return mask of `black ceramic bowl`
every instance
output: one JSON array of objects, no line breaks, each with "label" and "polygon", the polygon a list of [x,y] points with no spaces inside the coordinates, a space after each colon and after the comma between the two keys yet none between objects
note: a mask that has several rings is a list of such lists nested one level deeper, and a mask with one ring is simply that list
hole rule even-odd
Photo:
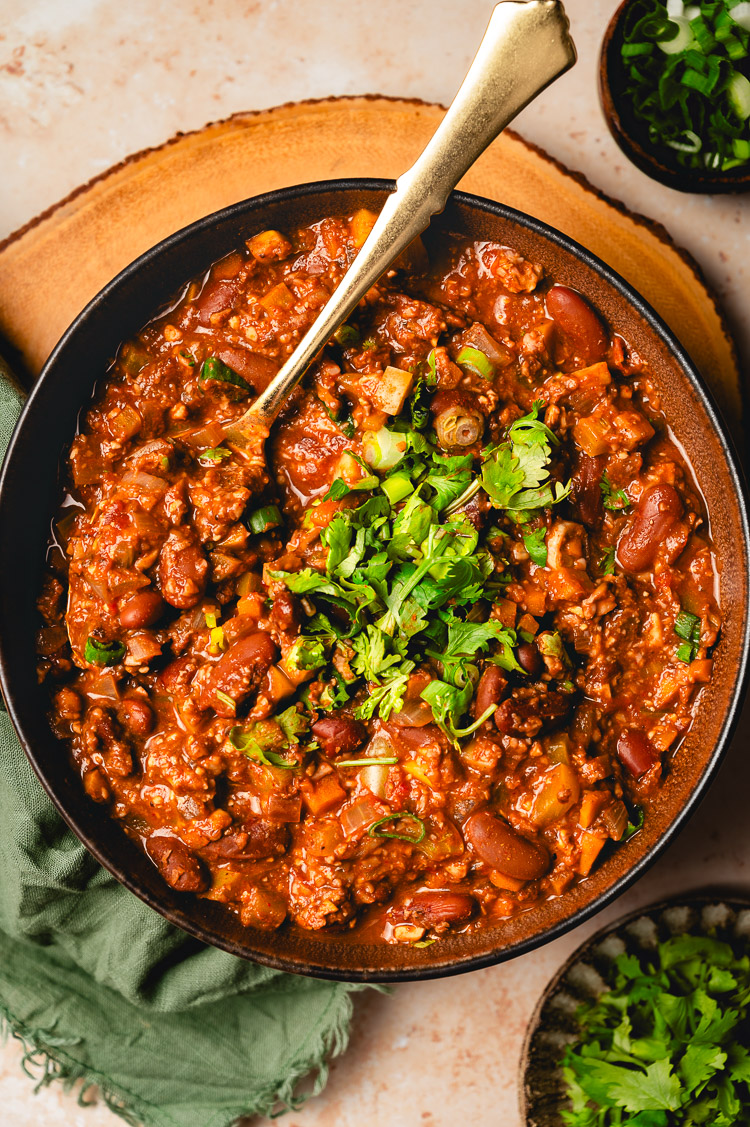
[{"label": "black ceramic bowl", "polygon": [[736,193],[750,191],[750,169],[746,166],[725,171],[688,169],[675,160],[671,160],[664,149],[657,150],[650,142],[644,124],[635,118],[624,95],[624,74],[621,53],[623,43],[625,14],[633,0],[624,0],[615,13],[606,30],[600,54],[599,81],[601,104],[607,124],[616,142],[628,158],[645,174],[676,190],[694,193]]},{"label": "black ceramic bowl", "polygon": [[3,597],[0,606],[0,675],[10,714],[33,767],[64,818],[100,862],[137,895],[171,921],[205,942],[284,970],[346,980],[389,981],[435,977],[487,966],[526,952],[573,927],[615,897],[644,871],[688,818],[716,770],[737,715],[750,639],[749,603],[750,539],[741,476],[726,432],[695,368],[661,320],[625,282],[585,249],[536,220],[486,200],[456,193],[425,235],[428,247],[444,231],[499,241],[544,266],[546,272],[583,293],[650,364],[661,391],[664,410],[695,469],[712,518],[712,534],[723,568],[719,582],[724,621],[712,682],[705,688],[694,728],[674,757],[673,765],[641,831],[566,894],[471,936],[452,935],[426,948],[363,944],[354,938],[305,932],[288,926],[271,933],[246,929],[221,905],[173,891],[107,812],[87,797],[63,747],[52,735],[45,716],[47,702],[35,674],[36,601],[50,526],[58,501],[58,464],[61,453],[73,437],[79,412],[121,341],[137,331],[192,278],[259,230],[303,225],[329,214],[347,214],[360,207],[379,209],[393,184],[378,180],[351,180],[304,185],[241,202],[177,232],[130,265],[90,303],[58,343],[34,388],[11,443],[0,480],[0,571]]}]

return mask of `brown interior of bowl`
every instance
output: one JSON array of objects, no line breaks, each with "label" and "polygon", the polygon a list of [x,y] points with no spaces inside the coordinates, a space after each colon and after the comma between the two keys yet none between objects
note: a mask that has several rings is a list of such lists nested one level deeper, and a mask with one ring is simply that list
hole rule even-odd
[{"label": "brown interior of bowl", "polygon": [[[62,746],[52,738],[44,714],[46,703],[34,680],[31,618],[48,522],[54,503],[51,479],[39,457],[43,429],[55,457],[72,435],[74,414],[84,395],[68,406],[72,393],[61,386],[87,331],[107,317],[111,324],[96,347],[110,350],[147,318],[130,310],[118,319],[118,292],[149,282],[150,312],[179,288],[174,278],[188,279],[254,232],[269,226],[285,228],[362,206],[381,207],[387,185],[376,181],[347,181],[287,190],[238,205],[174,237],[118,282],[87,312],[42,374],[35,397],[6,464],[0,499],[6,549],[0,543],[0,563],[6,584],[16,583],[20,596],[13,605],[5,599],[0,620],[0,664],[12,718],[39,777],[67,821],[101,862],[150,905],[201,940],[279,968],[324,977],[373,980],[428,977],[459,972],[515,956],[572,927],[612,898],[640,873],[676,831],[705,788],[725,746],[738,704],[748,642],[748,531],[741,482],[724,431],[693,367],[645,304],[597,260],[544,225],[489,202],[457,194],[427,234],[428,245],[444,232],[499,241],[544,266],[545,274],[582,292],[650,364],[663,397],[663,409],[694,468],[711,517],[711,530],[720,566],[720,597],[724,622],[712,681],[704,690],[694,727],[678,751],[641,832],[614,852],[586,879],[560,897],[539,904],[523,914],[469,936],[450,935],[427,948],[362,944],[356,936],[324,935],[287,927],[269,933],[243,928],[236,917],[217,904],[173,892],[112,819],[87,798]],[[21,535],[22,547],[9,551],[7,541],[28,528],[29,465],[36,467],[30,481],[42,514],[32,533]],[[8,637],[19,638],[19,621],[25,622],[24,640],[11,648]],[[171,269],[156,269],[169,258]]]}]

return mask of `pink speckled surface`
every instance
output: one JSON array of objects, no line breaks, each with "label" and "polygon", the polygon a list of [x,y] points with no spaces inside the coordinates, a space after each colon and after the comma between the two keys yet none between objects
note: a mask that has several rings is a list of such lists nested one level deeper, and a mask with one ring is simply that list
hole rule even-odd
[{"label": "pink speckled surface", "polygon": [[[316,0],[206,0],[178,5],[157,0],[0,0],[0,237],[131,152],[238,111],[309,97],[371,92],[448,102],[457,88],[493,5],[491,0],[410,0]],[[334,1064],[325,1094],[283,1120],[287,1127],[450,1127],[460,1122],[493,1127],[521,1127],[517,1104],[517,1066],[524,1030],[539,993],[556,968],[583,938],[616,915],[666,895],[696,888],[749,887],[750,835],[746,797],[750,790],[750,712],[745,717],[710,795],[683,835],[638,885],[599,917],[553,944],[515,962],[455,979],[400,987],[393,996],[369,995],[358,1001],[350,1050]],[[686,197],[652,182],[627,163],[606,131],[596,97],[597,48],[617,0],[566,0],[580,57],[577,67],[520,116],[518,130],[631,208],[656,218],[698,259],[732,318],[746,370],[750,358],[749,283],[750,197]],[[19,1068],[19,1047],[12,1042],[0,1051],[0,1123],[9,1127],[111,1127],[120,1122],[103,1106],[82,1110],[58,1085],[37,1094]]]}]

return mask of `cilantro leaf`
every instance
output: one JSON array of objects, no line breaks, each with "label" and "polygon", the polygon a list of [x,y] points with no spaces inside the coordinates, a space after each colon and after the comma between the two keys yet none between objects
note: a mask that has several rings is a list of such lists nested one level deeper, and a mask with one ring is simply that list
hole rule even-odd
[{"label": "cilantro leaf", "polygon": [[552,446],[558,444],[557,436],[537,417],[543,402],[535,401],[529,414],[517,420],[509,427],[504,441],[485,450],[481,475],[482,485],[496,507],[520,513],[533,508],[548,507],[559,502],[570,493],[571,485],[550,481],[549,466]]},{"label": "cilantro leaf", "polygon": [[631,503],[624,489],[616,490],[612,485],[605,470],[602,476],[600,484],[604,507],[609,510],[614,511],[623,511],[629,507]]},{"label": "cilantro leaf", "polygon": [[526,549],[532,562],[538,566],[543,567],[547,565],[546,527],[540,528],[523,534],[523,541]]}]

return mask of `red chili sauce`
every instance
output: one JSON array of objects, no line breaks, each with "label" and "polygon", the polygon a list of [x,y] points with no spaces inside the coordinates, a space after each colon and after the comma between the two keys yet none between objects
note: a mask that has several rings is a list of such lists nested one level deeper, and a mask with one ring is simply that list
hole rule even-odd
[{"label": "red chili sauce", "polygon": [[67,745],[91,800],[105,804],[175,890],[222,902],[250,928],[352,929],[367,913],[368,931],[391,943],[426,943],[450,929],[480,928],[562,894],[636,829],[693,717],[720,627],[715,568],[705,511],[692,472],[671,437],[648,366],[586,300],[504,245],[446,239],[431,261],[419,240],[368,294],[295,391],[263,450],[232,427],[305,333],[362,244],[375,216],[361,211],[284,233],[265,231],[222,260],[171,309],[121,348],[85,415],[66,462],[69,489],[40,602],[39,669],[50,690],[53,730]]}]

